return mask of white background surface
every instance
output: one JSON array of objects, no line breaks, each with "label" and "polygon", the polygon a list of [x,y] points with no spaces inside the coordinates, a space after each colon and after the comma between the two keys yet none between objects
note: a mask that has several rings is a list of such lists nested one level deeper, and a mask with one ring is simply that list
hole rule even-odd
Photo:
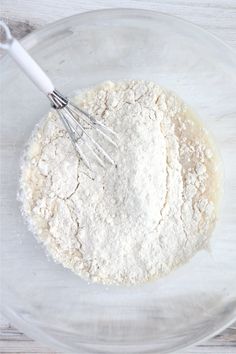
[{"label": "white background surface", "polygon": [[[121,7],[126,8],[138,8],[149,9],[181,17],[203,27],[220,38],[236,50],[236,0],[145,0],[147,1],[139,0],[64,0],[1,0],[0,5],[0,16],[7,19],[16,36],[20,38],[31,31],[48,23],[73,14],[97,9]],[[29,354],[30,353],[42,353],[53,354],[54,352],[29,339],[22,333],[12,327],[5,318],[0,316],[0,354],[15,353]],[[199,345],[178,354],[236,354],[236,324],[211,340]]]}]

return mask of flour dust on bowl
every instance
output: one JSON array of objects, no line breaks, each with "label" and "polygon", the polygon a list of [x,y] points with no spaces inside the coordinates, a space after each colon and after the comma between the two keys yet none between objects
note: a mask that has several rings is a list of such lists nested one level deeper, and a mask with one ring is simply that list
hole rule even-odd
[{"label": "flour dust on bowl", "polygon": [[235,143],[236,125],[236,104],[234,94],[236,90],[236,61],[234,52],[212,36],[194,26],[179,19],[153,12],[137,10],[105,10],[73,16],[50,25],[26,38],[22,43],[50,76],[57,87],[71,97],[76,90],[81,90],[109,80],[115,83],[120,80],[143,80],[154,83],[176,92],[198,115],[215,140],[223,163],[223,191],[218,220],[213,232],[209,249],[200,251],[187,263],[165,277],[132,287],[88,283],[77,275],[46,257],[43,249],[29,231],[20,211],[21,204],[16,197],[19,187],[21,159],[26,144],[35,126],[48,111],[47,102],[8,57],[1,60],[0,93],[5,106],[2,112],[1,143],[1,191],[2,195],[1,218],[1,295],[4,302],[4,311],[13,323],[30,336],[53,347],[69,352],[84,353],[168,353],[194,343],[220,330],[234,320],[236,309],[235,261],[236,251],[235,233],[236,195]]}]

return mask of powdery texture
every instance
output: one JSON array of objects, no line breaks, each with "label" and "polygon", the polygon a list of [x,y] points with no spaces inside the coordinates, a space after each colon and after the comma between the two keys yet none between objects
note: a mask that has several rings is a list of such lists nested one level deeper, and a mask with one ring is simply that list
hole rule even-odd
[{"label": "powdery texture", "polygon": [[106,284],[130,284],[141,283],[167,274],[176,267],[185,262],[200,249],[206,246],[215,221],[215,207],[213,199],[215,183],[210,177],[214,173],[213,153],[204,129],[191,117],[191,113],[178,97],[151,82],[137,81],[124,81],[116,83],[107,82],[88,91],[76,98],[76,103],[117,132],[120,139],[119,149],[116,153],[108,144],[105,148],[112,153],[118,167],[108,165],[106,169],[100,168],[94,178],[79,159],[63,126],[55,114],[50,113],[35,130],[28,147],[22,169],[21,186],[21,196],[23,203],[23,210],[34,232],[55,260],[85,278]]}]

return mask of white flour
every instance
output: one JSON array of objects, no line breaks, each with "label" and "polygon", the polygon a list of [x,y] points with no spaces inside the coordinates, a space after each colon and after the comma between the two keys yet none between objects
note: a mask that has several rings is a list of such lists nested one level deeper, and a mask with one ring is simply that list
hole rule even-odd
[{"label": "white flour", "polygon": [[217,182],[213,151],[204,129],[192,118],[191,113],[177,97],[151,82],[137,81],[125,81],[116,83],[108,82],[90,90],[81,97],[75,98],[80,105],[118,133],[120,140],[120,147],[117,153],[107,145],[117,164],[117,168],[108,165],[106,169],[99,169],[96,178],[91,178],[90,173],[79,159],[63,126],[55,114],[50,114],[35,131],[30,142],[22,168],[21,187],[21,196],[23,203],[23,210],[34,232],[43,243],[54,259],[83,277],[106,284],[130,284],[141,283],[168,274],[172,269],[185,262],[200,249],[206,246],[215,221],[215,211],[214,194],[217,187]]}]

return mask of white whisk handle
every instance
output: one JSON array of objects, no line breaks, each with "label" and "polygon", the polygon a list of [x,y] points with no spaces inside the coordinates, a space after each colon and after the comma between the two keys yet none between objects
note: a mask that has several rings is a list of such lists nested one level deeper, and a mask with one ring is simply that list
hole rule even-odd
[{"label": "white whisk handle", "polygon": [[47,95],[54,91],[54,86],[51,81],[45,73],[40,67],[34,60],[21,45],[12,35],[7,25],[2,21],[0,21],[0,27],[4,28],[6,39],[5,43],[0,43],[0,48],[7,50],[10,55],[25,73],[34,83],[41,91]]}]

